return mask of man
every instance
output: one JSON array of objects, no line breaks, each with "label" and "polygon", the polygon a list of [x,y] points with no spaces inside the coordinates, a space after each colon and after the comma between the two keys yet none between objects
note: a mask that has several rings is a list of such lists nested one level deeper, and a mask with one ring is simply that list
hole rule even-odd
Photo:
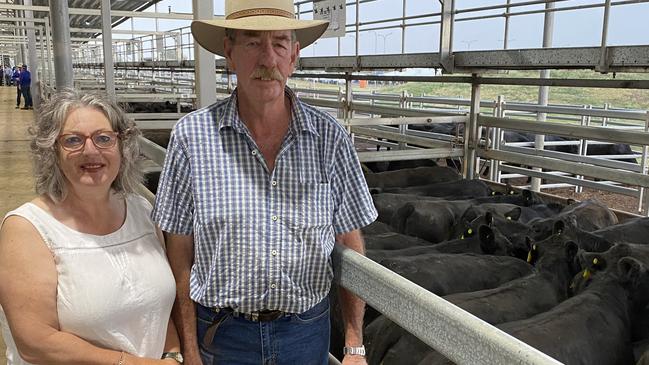
[{"label": "man", "polygon": [[[362,253],[365,247],[359,230],[377,217],[352,143],[346,132],[331,116],[301,102],[285,84],[298,59],[300,49],[314,42],[326,30],[327,22],[295,20],[293,0],[225,0],[226,19],[192,22],[192,32],[197,42],[209,51],[227,58],[229,68],[237,74],[237,87],[230,98],[190,114],[179,121],[172,132],[152,217],[167,234],[168,257],[177,281],[177,300],[174,318],[179,329],[186,364],[221,364],[327,364],[329,345],[329,291],[333,275],[330,254],[336,241]],[[365,364],[362,336],[363,301],[341,288],[340,299],[345,327],[345,364]]]},{"label": "man", "polygon": [[9,65],[6,65],[3,72],[4,72],[5,83],[7,87],[12,85],[11,79],[13,72]]},{"label": "man", "polygon": [[22,93],[24,100],[24,105],[22,109],[25,110],[29,109],[33,109],[32,99],[31,94],[31,73],[27,70],[27,65],[23,64],[22,67],[19,78],[20,89]]},{"label": "man", "polygon": [[14,65],[12,76],[12,83],[17,86],[16,87],[17,93],[16,105],[16,109],[19,109],[20,107],[21,100],[22,94],[19,81],[20,77],[20,68],[15,66]]}]

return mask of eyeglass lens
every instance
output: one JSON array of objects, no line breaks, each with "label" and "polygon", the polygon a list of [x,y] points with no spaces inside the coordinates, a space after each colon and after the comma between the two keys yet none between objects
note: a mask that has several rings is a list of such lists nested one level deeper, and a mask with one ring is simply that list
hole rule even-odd
[{"label": "eyeglass lens", "polygon": [[[103,131],[98,131],[90,136],[90,138],[95,146],[95,147],[105,149],[114,146],[117,140],[117,133],[113,132]],[[81,149],[85,144],[88,137],[84,135],[78,134],[68,134],[61,136],[60,142],[63,148],[69,150],[74,150]]]}]

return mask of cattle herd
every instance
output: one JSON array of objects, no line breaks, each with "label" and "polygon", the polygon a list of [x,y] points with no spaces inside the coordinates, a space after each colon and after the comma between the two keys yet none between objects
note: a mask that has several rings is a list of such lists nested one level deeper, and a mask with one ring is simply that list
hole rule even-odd
[{"label": "cattle herd", "polygon": [[[566,364],[649,364],[649,290],[649,218],[632,218],[620,221],[615,213],[596,200],[583,201],[549,202],[534,192],[511,190],[498,194],[482,181],[462,179],[458,173],[447,167],[429,166],[376,173],[366,167],[365,176],[379,214],[377,221],[364,229],[367,257],[474,315]],[[365,338],[369,364],[448,364],[453,363],[371,307],[365,314]],[[340,324],[335,314],[332,318],[332,350],[337,347]]]}]

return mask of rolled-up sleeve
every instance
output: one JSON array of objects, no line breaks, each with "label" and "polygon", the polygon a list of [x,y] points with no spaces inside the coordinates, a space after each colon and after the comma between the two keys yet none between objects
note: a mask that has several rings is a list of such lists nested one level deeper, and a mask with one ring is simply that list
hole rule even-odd
[{"label": "rolled-up sleeve", "polygon": [[194,208],[192,192],[191,171],[191,166],[186,149],[183,145],[178,136],[178,132],[175,128],[171,135],[162,171],[160,177],[154,207],[152,214],[152,219],[163,231],[175,234],[190,235],[193,230],[193,218]]},{"label": "rolled-up sleeve", "polygon": [[333,171],[332,186],[335,205],[333,224],[334,231],[336,235],[352,231],[363,227],[373,222],[377,217],[377,212],[375,208],[364,177],[362,171],[359,160],[350,138],[347,136],[341,139],[337,149]]}]

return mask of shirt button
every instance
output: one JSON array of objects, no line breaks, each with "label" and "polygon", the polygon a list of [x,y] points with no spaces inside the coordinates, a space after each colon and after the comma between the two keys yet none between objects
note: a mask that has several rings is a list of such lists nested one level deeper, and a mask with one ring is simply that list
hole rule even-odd
[{"label": "shirt button", "polygon": [[273,216],[270,218],[274,221],[277,221],[278,217],[274,215],[275,216]]},{"label": "shirt button", "polygon": [[277,181],[273,180],[271,183],[272,186],[277,186]]},{"label": "shirt button", "polygon": [[273,283],[270,285],[271,289],[274,289],[278,286],[274,283]]},{"label": "shirt button", "polygon": [[277,250],[272,250],[271,253],[271,255],[276,256],[278,254]]},{"label": "shirt button", "polygon": [[252,153],[253,156],[256,156],[257,155],[257,151],[255,150],[253,150]]}]

